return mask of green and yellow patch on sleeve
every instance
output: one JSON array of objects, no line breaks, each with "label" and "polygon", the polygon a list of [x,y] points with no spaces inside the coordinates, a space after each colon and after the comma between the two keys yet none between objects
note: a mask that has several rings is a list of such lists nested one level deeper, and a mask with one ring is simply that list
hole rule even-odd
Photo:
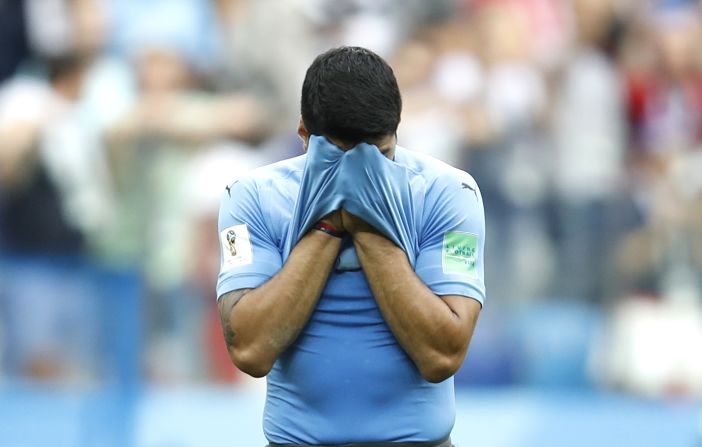
[{"label": "green and yellow patch on sleeve", "polygon": [[444,274],[456,274],[477,277],[476,266],[477,258],[478,236],[475,234],[456,231],[449,231],[444,234],[442,253],[442,266]]}]

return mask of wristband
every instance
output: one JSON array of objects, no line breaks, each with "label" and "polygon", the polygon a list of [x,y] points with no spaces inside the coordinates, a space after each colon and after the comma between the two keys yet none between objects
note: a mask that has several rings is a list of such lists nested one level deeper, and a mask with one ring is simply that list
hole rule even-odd
[{"label": "wristband", "polygon": [[313,227],[315,229],[323,232],[333,237],[340,239],[344,237],[344,232],[338,230],[332,225],[322,221],[318,221]]}]

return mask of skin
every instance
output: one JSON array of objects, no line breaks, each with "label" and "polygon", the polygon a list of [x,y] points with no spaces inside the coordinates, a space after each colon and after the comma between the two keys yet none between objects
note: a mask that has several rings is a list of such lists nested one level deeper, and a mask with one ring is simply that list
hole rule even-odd
[{"label": "skin", "polygon": [[343,210],[341,214],[344,228],[352,235],[357,254],[376,301],[385,320],[399,343],[415,364],[424,378],[429,382],[438,383],[454,375],[463,362],[481,309],[480,303],[476,300],[460,296],[437,296],[423,283],[413,270],[404,251],[361,219]]},{"label": "skin", "polygon": [[296,245],[282,269],[271,279],[256,289],[233,291],[222,296],[218,303],[228,353],[234,364],[242,371],[254,377],[262,377],[268,373],[276,360],[297,337],[315,308],[341,246],[341,239],[333,237],[319,231],[311,231]]},{"label": "skin", "polygon": [[[435,383],[443,381],[455,374],[465,357],[481,308],[478,301],[461,296],[436,296],[415,274],[404,252],[361,219],[343,210],[338,210],[325,217],[323,221],[352,236],[361,265],[383,316],[395,337],[426,380]],[[229,354],[235,365],[244,372],[255,377],[262,377],[268,373],[276,360],[295,340],[313,312],[341,246],[341,240],[319,231],[311,230],[296,246],[281,271],[258,289],[233,291],[222,296],[218,302],[222,324]],[[376,145],[387,158],[394,158],[396,137],[391,135],[368,143]],[[309,135],[301,120],[298,132],[307,147]],[[344,150],[350,149],[354,144],[331,139],[332,143]]]}]

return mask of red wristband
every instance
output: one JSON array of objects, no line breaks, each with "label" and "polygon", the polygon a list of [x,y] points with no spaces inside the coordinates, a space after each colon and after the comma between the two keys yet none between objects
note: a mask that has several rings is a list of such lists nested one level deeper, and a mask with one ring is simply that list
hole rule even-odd
[{"label": "red wristband", "polygon": [[332,225],[322,221],[318,221],[313,227],[315,229],[326,233],[333,237],[340,238],[344,238],[344,232],[340,231]]}]

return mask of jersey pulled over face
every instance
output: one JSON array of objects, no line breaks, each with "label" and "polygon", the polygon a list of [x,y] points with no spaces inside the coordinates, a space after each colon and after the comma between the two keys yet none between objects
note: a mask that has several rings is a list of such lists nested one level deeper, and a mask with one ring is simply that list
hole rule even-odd
[{"label": "jersey pulled over face", "polygon": [[[361,268],[350,240],[346,240],[316,308],[299,337],[277,361],[269,374],[264,420],[264,431],[269,442],[284,444],[333,444],[353,442],[417,442],[441,439],[450,433],[455,419],[453,379],[435,385],[426,381],[400,346],[383,319]],[[483,302],[486,296],[483,280],[484,215],[481,195],[471,176],[430,157],[409,151],[397,146],[393,162],[422,177],[422,188],[410,188],[409,205],[398,210],[415,228],[410,229],[414,247],[413,264],[416,274],[436,295],[458,295]],[[306,164],[307,154],[258,169],[230,185],[224,195],[219,215],[219,234],[221,249],[221,267],[217,287],[218,296],[237,289],[258,287],[281,270],[291,235],[290,226]]]}]

